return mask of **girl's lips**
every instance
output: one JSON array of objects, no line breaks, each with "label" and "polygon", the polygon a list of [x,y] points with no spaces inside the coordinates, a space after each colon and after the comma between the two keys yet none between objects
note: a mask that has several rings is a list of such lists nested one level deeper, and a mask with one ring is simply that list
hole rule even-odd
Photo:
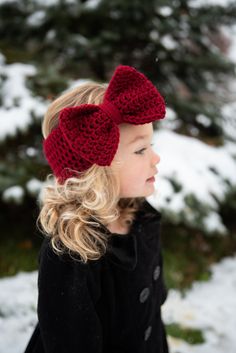
[{"label": "girl's lips", "polygon": [[154,176],[148,179],[147,178],[147,182],[155,182],[155,177]]}]

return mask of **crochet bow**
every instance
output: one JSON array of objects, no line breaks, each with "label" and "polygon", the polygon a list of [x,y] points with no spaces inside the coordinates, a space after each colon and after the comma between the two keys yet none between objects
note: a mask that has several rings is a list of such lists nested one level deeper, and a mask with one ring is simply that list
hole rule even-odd
[{"label": "crochet bow", "polygon": [[99,105],[85,104],[79,106],[64,108],[60,113],[58,127],[52,131],[43,144],[45,155],[55,174],[64,179],[72,175],[64,172],[63,168],[70,168],[79,171],[85,170],[94,164],[102,166],[110,165],[114,157],[118,147],[119,141],[119,130],[118,125],[122,123],[128,123],[137,125],[151,122],[165,117],[165,103],[163,98],[153,84],[144,75],[133,68],[128,66],[119,65],[116,70],[106,90],[103,103]]}]

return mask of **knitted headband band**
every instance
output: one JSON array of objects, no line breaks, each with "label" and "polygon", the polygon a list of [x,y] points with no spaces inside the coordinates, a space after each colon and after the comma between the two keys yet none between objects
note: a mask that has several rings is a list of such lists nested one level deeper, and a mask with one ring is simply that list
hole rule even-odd
[{"label": "knitted headband band", "polygon": [[95,164],[102,166],[109,166],[113,159],[117,150],[119,142],[119,130],[118,125],[122,123],[128,123],[136,125],[148,123],[165,117],[165,103],[163,98],[155,87],[147,78],[147,77],[133,68],[128,66],[119,65],[115,71],[106,90],[103,102],[99,105],[89,104],[84,104],[77,106],[62,109],[59,116],[59,124],[48,136],[43,142],[43,148],[45,156],[54,174],[60,182],[64,182],[68,178],[74,176],[73,170],[78,171],[83,171]]}]

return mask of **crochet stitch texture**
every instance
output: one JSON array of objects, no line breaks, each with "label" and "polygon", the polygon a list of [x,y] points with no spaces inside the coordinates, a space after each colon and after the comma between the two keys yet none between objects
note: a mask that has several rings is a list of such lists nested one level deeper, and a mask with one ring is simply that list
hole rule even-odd
[{"label": "crochet stitch texture", "polygon": [[116,69],[107,88],[102,104],[98,105],[90,104],[86,104],[62,109],[59,116],[59,124],[48,136],[43,142],[43,150],[46,158],[54,174],[62,184],[68,178],[76,175],[76,171],[82,171],[86,170],[94,164],[102,166],[109,166],[113,159],[117,150],[119,142],[119,129],[118,125],[122,123],[128,123],[136,125],[148,123],[165,118],[165,103],[163,98],[155,86],[148,80],[146,76],[130,66],[119,65]]}]

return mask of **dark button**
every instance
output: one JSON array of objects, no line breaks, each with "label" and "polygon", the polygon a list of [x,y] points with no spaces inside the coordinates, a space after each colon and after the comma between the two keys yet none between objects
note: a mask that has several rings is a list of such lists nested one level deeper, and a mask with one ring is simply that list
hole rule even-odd
[{"label": "dark button", "polygon": [[148,289],[147,287],[143,289],[140,294],[139,299],[141,303],[144,303],[147,299],[150,293],[149,287]]},{"label": "dark button", "polygon": [[142,225],[139,225],[138,228],[138,232],[141,233],[142,231]]},{"label": "dark button", "polygon": [[156,280],[157,280],[160,274],[160,266],[159,265],[155,267],[153,274],[153,279]]},{"label": "dark button", "polygon": [[149,338],[151,334],[152,328],[152,326],[148,326],[148,327],[145,331],[144,335],[144,339],[146,342]]}]

